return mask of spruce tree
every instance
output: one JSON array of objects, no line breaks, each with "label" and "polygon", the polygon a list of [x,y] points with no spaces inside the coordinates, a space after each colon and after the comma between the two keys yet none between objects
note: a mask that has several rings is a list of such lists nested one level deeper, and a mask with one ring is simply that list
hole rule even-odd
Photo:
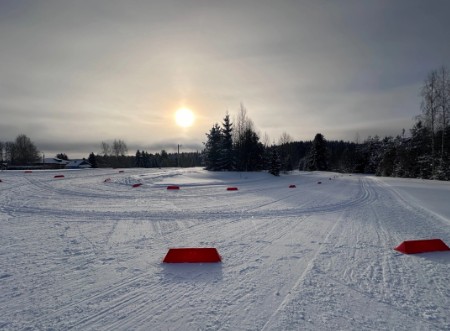
[{"label": "spruce tree", "polygon": [[207,138],[207,142],[205,143],[204,158],[206,169],[214,171],[221,170],[221,156],[222,136],[221,129],[217,123],[211,128],[210,133],[206,134]]},{"label": "spruce tree", "polygon": [[233,124],[230,122],[230,118],[227,113],[222,124],[222,131],[221,152],[220,150],[221,155],[220,166],[223,170],[227,170],[229,171],[234,170],[235,166],[234,157],[233,144],[232,137],[233,127],[232,129]]},{"label": "spruce tree", "polygon": [[254,171],[261,170],[264,164],[263,159],[264,147],[260,141],[259,143],[259,137],[253,129],[249,127],[243,133],[240,140],[236,146],[237,154],[237,169],[241,171]]},{"label": "spruce tree", "polygon": [[98,164],[97,159],[94,153],[92,151],[89,155],[88,160],[89,163],[91,164],[92,168],[98,168]]},{"label": "spruce tree", "polygon": [[327,155],[327,148],[326,141],[324,137],[321,133],[317,133],[312,143],[310,152],[309,153],[307,163],[307,170],[312,171],[318,170],[321,171],[328,170]]},{"label": "spruce tree", "polygon": [[143,156],[139,150],[137,150],[135,157],[135,167],[144,167],[143,160]]},{"label": "spruce tree", "polygon": [[269,173],[275,176],[279,176],[281,168],[281,163],[279,154],[276,148],[273,148],[270,166]]}]

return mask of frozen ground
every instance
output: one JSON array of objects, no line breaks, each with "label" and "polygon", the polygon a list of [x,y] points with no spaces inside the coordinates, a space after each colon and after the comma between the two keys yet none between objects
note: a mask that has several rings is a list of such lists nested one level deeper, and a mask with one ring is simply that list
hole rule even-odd
[{"label": "frozen ground", "polygon": [[[0,330],[368,330],[450,330],[450,252],[404,255],[392,249],[406,239],[440,238],[450,245],[450,183],[325,173],[294,173],[277,178],[265,173],[210,173],[195,169],[127,169],[122,173],[114,169],[71,171],[0,172]],[[217,247],[223,259],[222,264],[165,264],[161,262],[169,247],[211,247]],[[180,185],[180,191],[166,191],[168,184]],[[226,192],[227,186],[237,186],[240,191]],[[63,179],[54,179],[55,174],[65,174]],[[134,183],[143,183],[139,188],[131,188]]]}]

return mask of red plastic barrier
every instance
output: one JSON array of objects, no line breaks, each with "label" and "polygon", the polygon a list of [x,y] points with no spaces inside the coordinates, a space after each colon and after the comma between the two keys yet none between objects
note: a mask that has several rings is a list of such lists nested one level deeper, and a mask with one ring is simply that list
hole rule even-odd
[{"label": "red plastic barrier", "polygon": [[296,185],[292,184],[288,186],[290,187],[288,188],[296,188]]},{"label": "red plastic barrier", "polygon": [[229,187],[228,186],[227,191],[238,191],[238,188],[236,187]]},{"label": "red plastic barrier", "polygon": [[402,242],[399,246],[395,247],[394,249],[402,253],[407,254],[413,254],[429,252],[442,251],[450,251],[450,248],[440,239],[426,239],[424,240],[414,240],[406,241]]},{"label": "red plastic barrier", "polygon": [[55,175],[54,178],[63,178],[66,176],[62,175]]},{"label": "red plastic barrier", "polygon": [[132,187],[134,188],[142,186],[142,183],[135,183],[137,184],[133,184]]},{"label": "red plastic barrier", "polygon": [[173,185],[169,185],[168,187],[167,185],[167,190],[179,190],[180,188],[179,186]]},{"label": "red plastic barrier", "polygon": [[165,263],[214,263],[221,262],[221,257],[218,252],[216,248],[170,248],[163,261]]}]

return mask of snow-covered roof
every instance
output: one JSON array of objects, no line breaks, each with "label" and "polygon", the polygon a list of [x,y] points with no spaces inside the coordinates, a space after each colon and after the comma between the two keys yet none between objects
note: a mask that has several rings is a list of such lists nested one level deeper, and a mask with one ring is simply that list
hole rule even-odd
[{"label": "snow-covered roof", "polygon": [[60,159],[58,158],[44,158],[44,159],[43,163],[46,164],[62,164],[62,165],[70,163],[68,162],[70,161]]},{"label": "snow-covered roof", "polygon": [[81,159],[77,159],[79,160],[70,160],[68,164],[67,163],[66,168],[90,168],[91,166],[91,165],[88,161]]}]

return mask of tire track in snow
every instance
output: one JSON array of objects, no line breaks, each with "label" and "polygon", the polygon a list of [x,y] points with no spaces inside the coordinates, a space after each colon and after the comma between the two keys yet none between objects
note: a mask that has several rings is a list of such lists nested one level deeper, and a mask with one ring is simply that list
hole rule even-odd
[{"label": "tire track in snow", "polygon": [[[370,204],[376,197],[367,189],[367,184],[364,179],[358,178],[359,185],[359,189],[355,196],[349,199],[330,204],[321,204],[317,206],[309,206],[310,201],[306,201],[301,204],[296,208],[289,209],[287,214],[291,216],[302,214],[327,213],[333,213],[337,211],[344,210],[348,208],[366,204]],[[293,193],[279,199],[263,203],[257,206],[247,209],[246,212],[253,212],[260,208],[275,204],[281,201],[286,199],[304,194],[301,190],[299,193]],[[266,215],[272,212],[261,212]],[[280,211],[276,210],[271,213],[277,213]],[[311,201],[317,201],[316,199]]]},{"label": "tire track in snow", "polygon": [[[132,220],[134,214],[139,222],[145,222],[149,216],[166,219],[162,221],[148,221],[153,224],[157,222],[159,229],[159,234],[164,234],[163,242],[168,242],[173,239],[194,235],[196,240],[215,235],[219,236],[221,231],[229,232],[234,244],[226,252],[236,255],[245,249],[245,245],[240,247],[236,244],[250,238],[253,233],[255,238],[261,238],[256,242],[247,241],[246,257],[256,256],[277,241],[281,241],[295,228],[295,224],[307,221],[310,214],[321,213],[333,213],[341,210],[342,204],[329,205],[325,203],[317,206],[306,206],[293,210],[281,210],[281,217],[275,218],[280,215],[280,210],[271,212],[252,210],[253,206],[248,210],[227,212],[222,214],[223,218],[215,220],[216,215],[212,210],[205,213],[179,211],[168,218],[167,212],[143,213],[136,213],[130,212],[118,213],[116,217],[112,217],[116,224],[125,214],[129,217],[126,221]],[[188,297],[183,296],[186,290],[190,293],[201,294],[201,289],[195,287],[175,288],[161,288],[159,282],[146,282],[154,274],[154,270],[146,270],[135,277],[131,283],[126,283],[128,278],[124,277],[119,281],[106,284],[103,294],[89,287],[87,295],[95,294],[91,297],[75,303],[66,310],[62,309],[60,316],[70,317],[77,308],[86,309],[96,308],[88,313],[81,313],[75,316],[84,316],[84,320],[75,321],[72,328],[106,328],[110,326],[125,326],[136,327],[135,322],[150,323],[151,319],[147,315],[168,306],[168,302],[173,302],[180,298],[180,304],[189,304],[187,300],[192,300],[192,296]],[[363,206],[374,199],[369,192],[365,192],[364,188],[360,188],[356,195],[346,201],[347,206]],[[152,302],[142,293],[157,293],[158,289],[170,291],[156,308],[148,309]],[[226,269],[230,264],[235,272],[241,271],[249,275],[256,275],[259,271],[253,263],[240,269],[236,263],[231,265],[230,260],[226,260]],[[246,296],[252,296],[251,287],[241,293],[235,292],[233,297],[242,302],[247,300]],[[218,316],[208,315],[204,317],[211,323],[213,330],[224,319]],[[182,228],[179,226],[194,218],[201,220],[196,224]],[[134,313],[127,317],[115,316],[124,310],[134,309]],[[97,215],[110,216],[99,212],[95,214],[80,214],[88,217],[88,221],[94,219]],[[114,227],[104,245],[106,246],[116,230]],[[295,198],[297,192],[293,193],[289,192],[285,199]],[[222,306],[225,313],[232,312],[233,308]],[[177,227],[172,227],[171,217],[180,219],[173,224]],[[220,245],[229,244],[228,239],[219,241]],[[124,305],[119,305],[122,297],[128,303]],[[52,324],[52,319],[44,319],[48,326]],[[295,218],[286,222],[282,217],[289,218]],[[73,217],[67,217],[68,225]],[[112,309],[108,312],[108,306],[110,302]],[[227,294],[223,292],[223,298],[227,299]],[[167,285],[167,281],[163,281],[163,286]],[[222,327],[227,327],[226,320]],[[245,195],[240,199],[247,199]],[[283,198],[276,201],[281,202]]]},{"label": "tire track in snow", "polygon": [[393,195],[396,200],[403,205],[406,209],[413,210],[417,213],[423,215],[439,220],[447,225],[450,225],[450,220],[424,207],[414,203],[410,200],[406,199],[397,189],[378,178],[371,179],[380,187],[389,192]]},{"label": "tire track in snow", "polygon": [[[273,236],[264,241],[260,241],[249,247],[246,254],[254,255],[264,247],[268,247],[274,240],[278,239],[292,230],[292,222],[283,222],[283,224],[277,224],[273,222],[263,224],[259,224],[256,227],[247,220],[242,220],[242,225],[245,225],[245,230],[241,227],[236,227],[235,233],[242,237],[235,237],[231,231],[231,237],[235,238],[235,241],[240,241],[239,238],[248,236],[249,233],[257,231],[261,229]],[[173,295],[169,296],[165,295],[165,300],[158,306],[152,306],[152,313],[149,315],[153,315],[153,312],[158,311],[158,307],[163,306],[170,306],[170,302],[178,302],[180,305],[184,303],[179,301],[181,292],[172,291]],[[148,320],[149,308],[150,307],[142,305],[140,310],[138,309],[134,309],[133,320],[137,319],[142,322]],[[129,323],[133,324],[128,319],[124,319],[123,323],[119,320],[115,326],[126,325]],[[149,287],[144,288],[146,292],[156,292],[158,285],[155,288]],[[230,229],[224,228],[222,223],[220,231],[230,231]],[[167,308],[170,313],[174,308]],[[145,316],[139,315],[141,310]],[[186,291],[185,286],[180,290]],[[204,230],[209,232],[213,229]],[[218,231],[217,227],[213,227]],[[231,256],[228,260],[232,260]],[[233,223],[228,225],[233,226]],[[161,312],[157,313],[161,315]]]},{"label": "tire track in snow", "polygon": [[[443,326],[450,326],[445,312],[429,312],[433,304],[426,306],[427,299],[423,296],[429,291],[420,289],[421,282],[425,288],[429,288],[429,280],[423,281],[419,275],[427,272],[428,267],[421,266],[422,261],[418,261],[411,257],[404,257],[392,250],[400,235],[394,225],[396,221],[394,216],[401,207],[384,189],[367,179],[369,194],[376,198],[369,204],[350,209],[344,212],[344,216],[350,222],[342,222],[330,237],[330,241],[335,244],[326,246],[321,259],[314,261],[314,267],[304,280],[309,286],[318,290],[306,289],[297,293],[283,310],[290,315],[284,317],[283,322],[291,328],[298,323],[305,329],[358,329],[369,320],[374,329],[385,329],[387,324],[395,329],[401,326],[405,329],[422,328],[441,330]],[[449,281],[449,276],[437,280],[436,285],[444,289],[443,296],[437,302],[445,301],[445,289]],[[306,327],[309,320],[304,316],[309,313],[323,318],[314,320],[311,326]],[[416,307],[418,302],[425,302],[421,310],[411,312],[411,307]],[[302,309],[308,302],[314,302],[310,308]],[[336,322],[336,316],[344,316],[348,317]],[[349,297],[344,294],[349,293],[349,288],[354,294]],[[409,259],[417,265],[412,268]],[[429,315],[424,318],[420,315],[424,313]],[[340,263],[345,260],[350,262]],[[272,324],[279,322],[274,320]]]},{"label": "tire track in snow", "polygon": [[[391,230],[396,228],[397,220],[392,220],[395,216],[391,212],[386,218],[385,210],[400,210],[399,215],[405,214],[420,215],[425,219],[431,218],[439,222],[443,221],[442,217],[433,213],[426,209],[412,203],[406,199],[394,189],[378,179],[372,179],[377,192],[382,190],[392,195],[393,199],[384,195],[380,197],[380,202],[390,208],[383,208],[371,203],[370,207],[376,221],[377,240],[382,246],[390,249],[391,254],[382,254],[372,262],[373,268],[381,274],[378,278],[382,280],[381,287],[376,294],[379,301],[388,305],[393,309],[413,320],[439,329],[444,325],[450,328],[450,323],[447,312],[437,312],[428,306],[433,306],[432,301],[442,302],[446,300],[450,303],[446,290],[450,281],[450,276],[440,279],[433,279],[433,287],[437,289],[432,297],[427,297],[425,293],[430,281],[428,277],[420,275],[426,275],[428,270],[437,267],[431,263],[426,263],[430,266],[424,266],[422,261],[415,259],[407,262],[400,253],[393,253],[392,248],[405,239],[401,232]],[[450,233],[445,228],[429,229],[437,226],[435,221],[430,224],[424,223],[424,233],[432,231],[435,233],[442,232]],[[430,320],[424,312],[428,312],[436,317]],[[417,302],[423,302],[422,307],[417,309]],[[417,291],[409,290],[413,283]],[[404,274],[401,278],[395,277],[399,274]],[[421,229],[415,225],[415,230]],[[388,225],[390,230],[385,229]]]},{"label": "tire track in snow", "polygon": [[[281,230],[279,224],[272,222],[268,228],[267,225],[260,224],[259,228],[264,229],[266,233],[271,233],[275,236],[265,241],[261,241],[251,246],[247,253],[253,255],[259,251],[264,247],[270,246],[273,242],[273,241],[282,237],[287,233],[292,230],[292,225],[287,222],[282,223],[285,225]],[[229,224],[221,224],[221,229],[230,232],[232,237],[235,238],[232,231],[226,227],[228,226],[233,226],[237,221],[238,223],[247,222],[246,226],[247,230],[243,231],[243,227],[236,227],[235,235],[240,235],[240,238],[244,238],[250,233],[258,231],[258,228],[254,224],[250,225],[251,220],[243,220],[241,218],[227,222]],[[88,321],[93,322],[102,319],[104,315],[109,312],[106,310],[101,313],[95,315],[90,319],[86,320],[86,324]],[[202,225],[204,231],[209,232],[217,226],[208,222]],[[107,298],[112,292],[107,291],[101,296]],[[94,297],[85,300],[96,302],[99,297]],[[134,280],[138,282],[146,275],[145,273]],[[239,298],[249,294],[249,292],[245,292],[235,299],[239,300]],[[129,288],[133,286],[121,285],[113,285],[114,288],[125,286]],[[148,306],[145,310],[143,306],[141,311],[148,311]],[[140,316],[141,320],[145,320],[144,316]],[[175,233],[171,230],[166,233]],[[239,241],[239,237],[236,237],[236,242]],[[197,227],[196,232],[200,231]],[[174,293],[175,297],[178,294]],[[165,303],[161,304],[165,306]],[[134,318],[139,318],[135,316]]]},{"label": "tire track in snow", "polygon": [[[270,330],[271,324],[277,315],[286,307],[289,302],[294,296],[296,291],[300,286],[304,280],[306,276],[312,270],[315,261],[324,248],[320,247],[315,253],[308,263],[304,271],[297,280],[294,285],[278,306],[273,313],[268,319],[261,329],[261,331]],[[330,237],[337,227],[337,225],[341,223],[343,218],[342,213],[336,222],[327,234],[323,242],[328,242]]]},{"label": "tire track in snow", "polygon": [[[348,201],[337,208],[333,205],[329,205],[322,209],[311,208],[310,211],[320,213],[324,212],[328,213],[341,211],[340,215],[334,225],[327,233],[323,242],[327,243],[336,231],[338,227],[344,221],[344,214],[350,207],[361,206],[372,203],[376,198],[376,196],[371,189],[368,188],[366,180],[358,177],[358,184],[359,190],[356,198]],[[276,323],[275,318],[284,311],[286,310],[286,308],[295,297],[308,274],[311,273],[319,256],[321,255],[326,248],[326,246],[320,246],[308,262],[306,267],[291,289],[268,319],[261,329],[261,331],[269,330],[274,327],[273,324]],[[302,322],[306,324],[306,321]]]},{"label": "tire track in snow", "polygon": [[[134,293],[141,286],[142,282],[148,278],[145,276],[150,276],[152,271],[148,271],[130,278],[128,277],[121,279],[120,280],[109,284],[104,288],[99,289],[95,288],[90,288],[90,293],[84,293],[78,292],[79,299],[76,297],[72,298],[71,302],[51,311],[51,312],[34,320],[33,322],[39,325],[48,324],[53,320],[63,317],[67,317],[72,315],[74,310],[76,311],[83,307],[97,306],[101,303],[108,302],[122,296],[121,294],[128,295],[131,293],[132,299],[138,298],[138,294]],[[83,319],[87,321],[91,318],[97,318],[101,313],[97,313],[93,316]],[[107,310],[102,310],[102,313],[107,313]],[[83,322],[81,321],[75,324],[80,324]],[[80,286],[84,286],[86,284],[80,284]],[[71,328],[72,328],[77,325],[72,325]],[[134,291],[130,291],[130,289],[134,289]],[[118,307],[117,303],[114,307]]]}]

